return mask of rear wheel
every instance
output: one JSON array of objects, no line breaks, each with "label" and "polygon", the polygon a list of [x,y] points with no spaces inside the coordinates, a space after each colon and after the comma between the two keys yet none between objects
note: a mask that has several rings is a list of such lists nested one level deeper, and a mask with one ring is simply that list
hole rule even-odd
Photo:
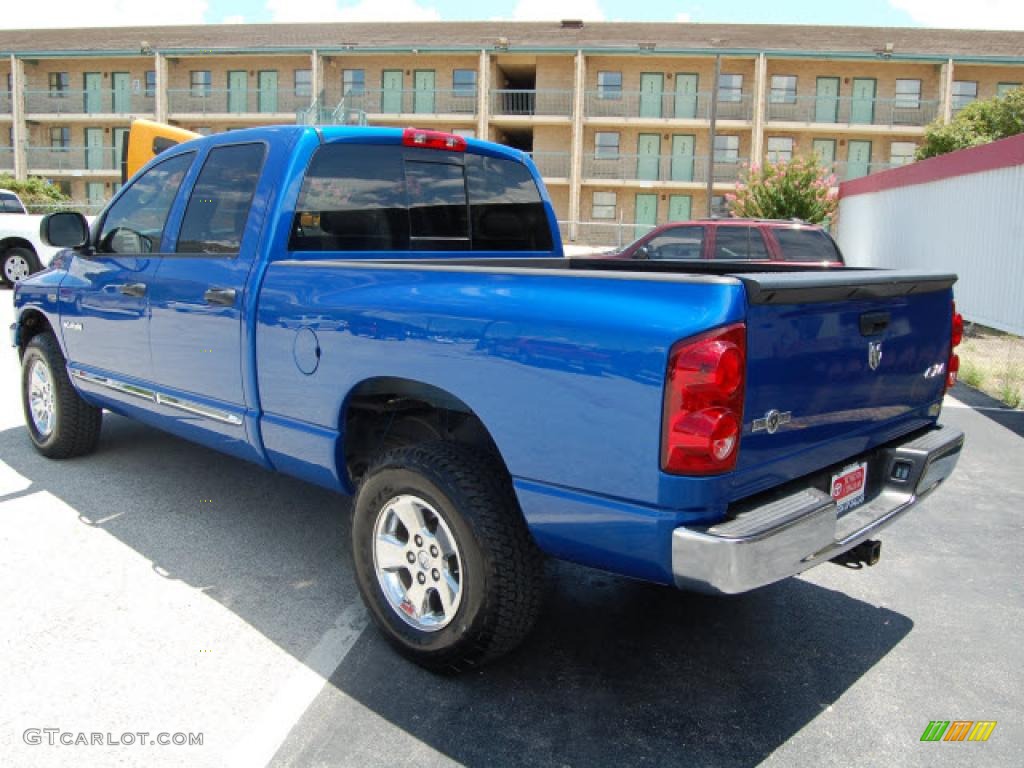
[{"label": "rear wheel", "polygon": [[5,284],[12,285],[25,279],[34,273],[40,271],[41,265],[35,253],[30,249],[23,247],[14,247],[6,250],[0,258],[0,273]]},{"label": "rear wheel", "polygon": [[494,459],[457,444],[441,442],[390,450],[369,468],[356,498],[352,538],[356,573],[360,591],[378,627],[400,652],[427,668],[458,671],[496,658],[517,646],[530,630],[540,609],[544,562],[527,529],[504,468]]}]

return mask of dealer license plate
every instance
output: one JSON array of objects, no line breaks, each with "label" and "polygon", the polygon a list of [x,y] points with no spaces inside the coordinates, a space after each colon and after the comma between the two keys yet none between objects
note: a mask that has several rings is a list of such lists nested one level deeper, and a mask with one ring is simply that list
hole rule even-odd
[{"label": "dealer license plate", "polygon": [[837,506],[838,513],[842,513],[860,505],[864,502],[866,485],[867,463],[863,462],[846,467],[842,472],[832,476],[831,485],[831,495]]}]

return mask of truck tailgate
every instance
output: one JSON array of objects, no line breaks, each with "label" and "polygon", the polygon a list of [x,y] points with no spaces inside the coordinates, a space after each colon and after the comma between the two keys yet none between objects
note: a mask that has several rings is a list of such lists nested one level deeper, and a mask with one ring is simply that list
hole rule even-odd
[{"label": "truck tailgate", "polygon": [[823,273],[737,274],[747,289],[747,382],[743,433],[737,470],[753,474],[786,456],[788,468],[773,481],[790,479],[797,467],[809,472],[840,460],[831,448],[841,441],[848,447],[852,436],[862,436],[862,450],[926,423],[928,407],[941,401],[945,390],[945,370],[950,351],[952,313],[951,288],[956,276],[900,272],[842,270]]}]

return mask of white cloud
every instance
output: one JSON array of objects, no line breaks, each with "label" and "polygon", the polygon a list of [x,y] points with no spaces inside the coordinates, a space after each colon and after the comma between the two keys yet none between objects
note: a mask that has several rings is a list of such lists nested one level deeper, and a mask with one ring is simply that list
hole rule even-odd
[{"label": "white cloud", "polygon": [[12,0],[6,0],[0,18],[0,29],[26,29],[127,26],[147,26],[204,23],[209,4],[207,0],[175,0],[169,3],[149,3],[130,0],[49,0],[39,5]]},{"label": "white cloud", "polygon": [[266,7],[275,22],[355,22],[388,21],[400,22],[417,21],[437,21],[441,19],[440,13],[434,8],[427,5],[422,5],[416,0],[360,0],[353,4],[342,3],[337,0],[267,0]]},{"label": "white cloud", "polygon": [[676,22],[684,23],[693,21],[692,20],[691,14],[687,12],[680,12],[675,15],[674,20]]},{"label": "white cloud", "polygon": [[225,24],[242,24],[246,23],[246,18],[242,15],[230,15],[223,18],[220,23]]},{"label": "white cloud", "polygon": [[555,21],[575,19],[591,21],[601,21],[605,19],[605,15],[599,4],[598,0],[563,0],[559,2],[551,2],[551,0],[518,0],[513,10],[512,15],[515,20],[526,21]]},{"label": "white cloud", "polygon": [[968,3],[961,0],[889,0],[890,5],[905,12],[916,22],[928,27],[980,29],[1024,30],[1024,3],[1020,0],[972,0]]}]

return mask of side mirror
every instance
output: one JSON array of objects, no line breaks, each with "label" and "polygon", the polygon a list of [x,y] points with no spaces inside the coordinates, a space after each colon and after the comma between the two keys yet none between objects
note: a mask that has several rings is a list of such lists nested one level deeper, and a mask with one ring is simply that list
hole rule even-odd
[{"label": "side mirror", "polygon": [[66,248],[79,248],[85,246],[89,241],[89,226],[87,220],[81,213],[74,211],[61,211],[44,216],[40,225],[40,235],[43,242],[51,247]]},{"label": "side mirror", "polygon": [[646,245],[642,245],[636,252],[636,258],[641,259],[650,259],[650,248]]}]

